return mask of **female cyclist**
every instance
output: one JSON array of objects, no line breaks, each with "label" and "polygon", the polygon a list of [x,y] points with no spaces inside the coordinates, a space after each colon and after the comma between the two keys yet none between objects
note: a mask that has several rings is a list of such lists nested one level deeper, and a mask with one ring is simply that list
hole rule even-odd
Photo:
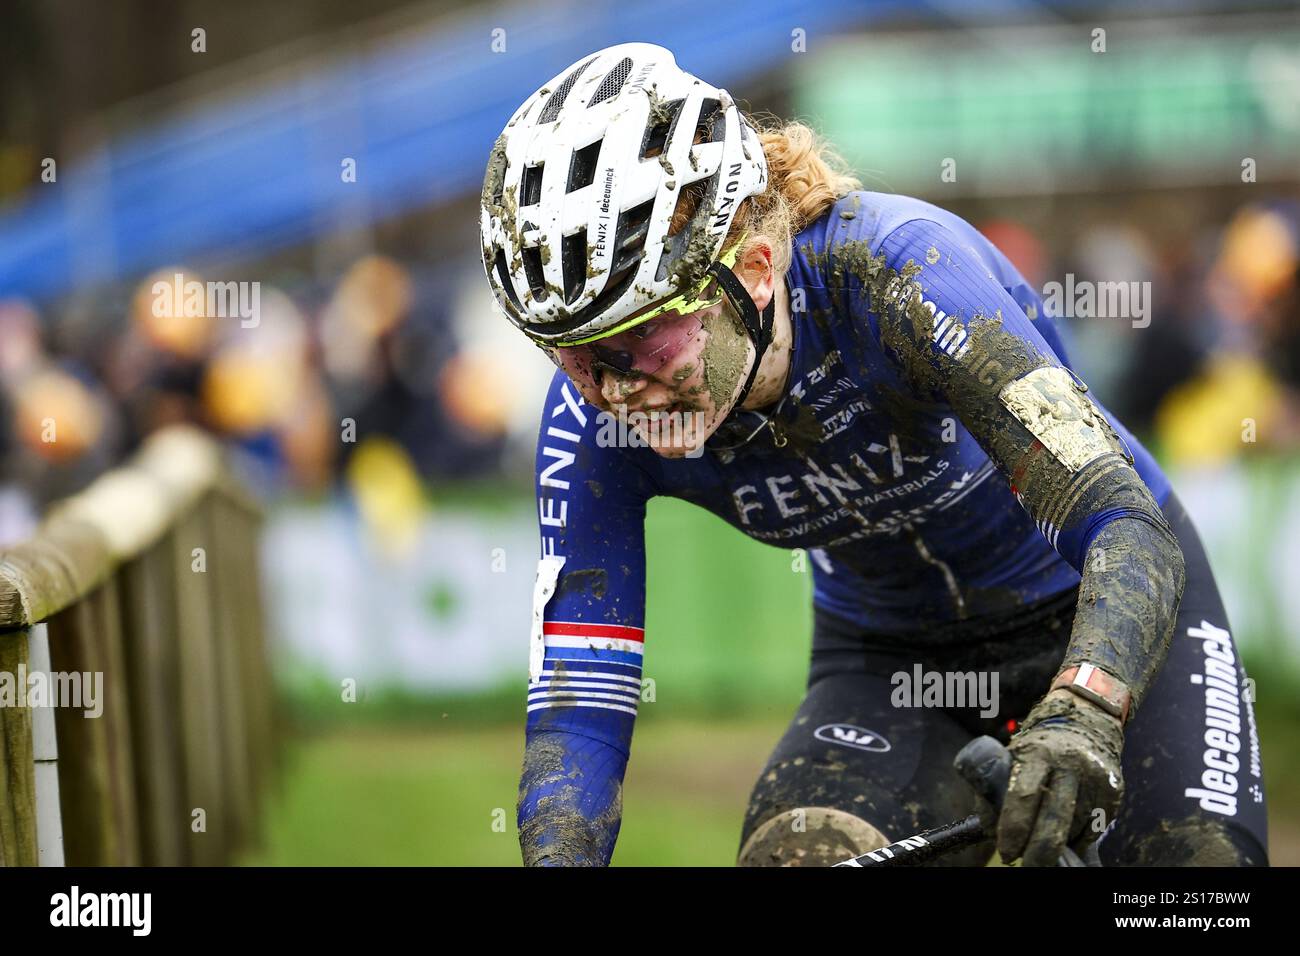
[{"label": "female cyclist", "polygon": [[[1150,454],[1086,392],[1039,297],[998,250],[961,218],[916,199],[863,191],[802,124],[762,129],[722,91],[679,69],[667,49],[627,43],[585,57],[527,98],[492,147],[482,197],[482,253],[497,304],[558,366],[543,409],[536,468],[542,550],[534,598],[526,745],[517,819],[526,864],[608,864],[620,825],[621,791],[639,695],[643,641],[645,504],[656,494],[691,500],[760,542],[809,550],[814,560],[814,627],[807,695],[755,785],[740,837],[740,864],[830,864],[979,809],[951,759],[974,734],[999,734],[1013,754],[1012,784],[998,817],[982,807],[1003,859],[1041,866],[1098,838],[1104,865],[1241,865],[1267,862],[1262,773],[1249,693],[1212,575],[1194,529]],[[975,709],[942,694],[900,694],[900,675],[973,676],[998,690],[992,707]],[[986,863],[993,840],[950,861]]]}]

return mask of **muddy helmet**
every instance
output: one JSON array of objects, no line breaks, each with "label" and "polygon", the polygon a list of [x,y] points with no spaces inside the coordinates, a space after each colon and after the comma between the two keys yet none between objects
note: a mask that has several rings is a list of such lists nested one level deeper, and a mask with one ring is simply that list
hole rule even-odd
[{"label": "muddy helmet", "polygon": [[[742,200],[765,189],[768,173],[762,144],[727,92],[679,69],[671,52],[653,44],[627,43],[603,49],[573,64],[533,93],[514,114],[491,150],[482,194],[481,241],[485,269],[499,308],[539,345],[564,345],[593,339],[627,326],[631,315],[706,281]],[[703,196],[690,220],[673,233],[669,225],[684,189],[701,182]]]}]

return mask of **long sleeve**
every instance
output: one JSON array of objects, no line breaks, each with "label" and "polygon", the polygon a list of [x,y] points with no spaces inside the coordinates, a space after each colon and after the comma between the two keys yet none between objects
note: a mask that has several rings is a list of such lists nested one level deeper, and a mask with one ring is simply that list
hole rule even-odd
[{"label": "long sleeve", "polygon": [[524,762],[517,809],[520,838],[525,865],[608,865],[621,823],[621,792],[641,689],[645,584],[644,530],[645,502],[653,493],[650,477],[633,459],[635,450],[608,446],[601,429],[603,416],[582,401],[566,378],[557,372],[544,407],[537,451],[536,483],[542,550],[534,610]]},{"label": "long sleeve", "polygon": [[1175,537],[1116,430],[1013,297],[993,277],[983,261],[955,233],[937,222],[917,218],[894,229],[884,240],[877,256],[850,270],[850,304],[918,392],[947,403],[1009,481],[1011,489],[1051,545],[1081,574],[1080,599],[1065,664],[1091,662],[1122,678],[1131,688],[1135,708],[1164,660],[1183,587],[1183,561]]}]

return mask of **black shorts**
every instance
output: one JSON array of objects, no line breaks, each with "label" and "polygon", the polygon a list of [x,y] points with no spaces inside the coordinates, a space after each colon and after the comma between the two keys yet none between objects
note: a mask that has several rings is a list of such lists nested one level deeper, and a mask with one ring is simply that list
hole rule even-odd
[{"label": "black shorts", "polygon": [[[827,807],[850,812],[896,840],[965,816],[975,808],[970,788],[952,768],[953,757],[974,735],[989,734],[1007,742],[1016,723],[1044,693],[1058,669],[1069,640],[1077,592],[1073,590],[1006,615],[910,635],[863,632],[833,615],[816,610],[808,692],[752,791],[741,839],[742,848],[755,828],[778,813],[799,808]],[[1103,865],[1267,865],[1266,809],[1252,692],[1230,636],[1227,619],[1199,537],[1176,497],[1171,496],[1164,509],[1183,551],[1188,576],[1168,658],[1126,731],[1123,755],[1124,799],[1116,819],[1108,821],[1099,848]],[[923,706],[927,672],[967,673],[965,706]],[[949,864],[982,864],[992,854],[991,842],[950,857]],[[1223,680],[1228,656],[1237,681]]]}]

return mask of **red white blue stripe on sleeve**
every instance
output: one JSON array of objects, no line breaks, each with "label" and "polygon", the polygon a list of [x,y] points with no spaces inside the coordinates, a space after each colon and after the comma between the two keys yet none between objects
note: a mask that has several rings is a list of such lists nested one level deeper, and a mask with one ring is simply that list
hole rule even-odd
[{"label": "red white blue stripe on sleeve", "polygon": [[545,655],[540,680],[529,689],[527,712],[553,708],[585,707],[623,712],[635,716],[640,695],[644,637],[644,628],[590,623],[547,621],[543,624]]}]

